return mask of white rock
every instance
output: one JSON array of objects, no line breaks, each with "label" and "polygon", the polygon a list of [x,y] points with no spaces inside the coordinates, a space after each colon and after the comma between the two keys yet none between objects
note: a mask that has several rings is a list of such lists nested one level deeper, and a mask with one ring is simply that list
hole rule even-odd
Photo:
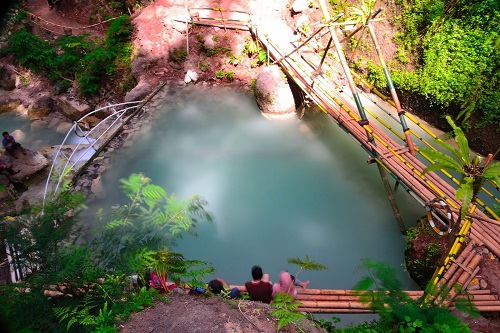
[{"label": "white rock", "polygon": [[190,78],[192,82],[196,83],[199,77],[197,73],[193,71],[189,70],[188,70],[187,74]]},{"label": "white rock", "polygon": [[293,12],[298,13],[307,10],[309,7],[309,1],[303,0],[295,0],[291,8]]}]

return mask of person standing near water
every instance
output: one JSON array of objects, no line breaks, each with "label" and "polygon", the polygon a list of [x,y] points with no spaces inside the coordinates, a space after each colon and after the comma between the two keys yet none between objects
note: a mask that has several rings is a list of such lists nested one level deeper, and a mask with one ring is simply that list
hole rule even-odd
[{"label": "person standing near water", "polygon": [[23,148],[20,143],[16,142],[13,136],[8,133],[6,131],[2,133],[3,138],[2,143],[3,146],[6,150],[8,152],[16,159],[18,158],[16,154],[15,155],[15,150],[20,149],[25,156],[26,154],[26,149]]}]

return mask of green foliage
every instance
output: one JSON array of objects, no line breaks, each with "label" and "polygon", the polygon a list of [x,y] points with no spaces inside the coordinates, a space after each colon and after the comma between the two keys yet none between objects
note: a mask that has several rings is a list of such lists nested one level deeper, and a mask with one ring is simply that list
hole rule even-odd
[{"label": "green foliage", "polygon": [[278,331],[290,324],[297,324],[308,317],[306,315],[300,312],[294,311],[300,306],[300,302],[295,301],[293,297],[284,292],[280,292],[276,294],[273,300],[272,306],[277,308],[270,313],[271,316],[278,318]]},{"label": "green foliage", "polygon": [[370,309],[379,313],[380,319],[376,326],[375,332],[393,331],[402,332],[470,332],[467,324],[463,323],[449,312],[448,308],[431,303],[426,303],[411,299],[402,289],[401,283],[397,279],[394,269],[387,265],[369,260],[364,260],[362,268],[367,270],[369,274],[358,282],[355,287],[362,302],[369,305]]},{"label": "green foliage", "polygon": [[421,153],[427,157],[435,161],[435,163],[427,167],[423,171],[424,174],[428,172],[442,169],[450,171],[457,172],[461,175],[460,183],[455,195],[458,200],[462,200],[462,204],[460,212],[460,220],[464,218],[468,209],[470,203],[474,201],[485,181],[488,180],[500,185],[500,162],[490,163],[492,155],[485,159],[477,155],[471,158],[468,141],[461,129],[457,127],[451,118],[447,115],[446,119],[453,129],[455,136],[455,141],[458,147],[457,149],[453,145],[441,140],[435,141],[449,153],[447,154],[427,148],[421,148]]},{"label": "green foliage", "polygon": [[184,46],[179,48],[173,49],[171,52],[171,59],[175,61],[176,62],[180,62],[186,59],[188,54]]},{"label": "green foliage", "polygon": [[258,53],[259,49],[258,42],[249,39],[244,45],[242,54],[243,53],[248,54],[246,55],[251,56],[257,53]]},{"label": "green foliage", "polygon": [[144,256],[144,249],[151,251],[160,251],[175,245],[175,239],[181,237],[183,231],[196,236],[194,229],[199,220],[210,221],[211,219],[204,209],[206,201],[198,196],[194,196],[187,200],[179,200],[175,196],[167,194],[165,190],[156,185],[150,184],[150,179],[141,174],[133,174],[127,179],[121,179],[123,193],[130,199],[130,204],[113,207],[104,228],[97,234],[92,246],[99,261],[99,265],[103,267],[111,267],[129,274],[133,273],[130,269],[131,263],[135,263],[135,267],[146,267],[150,264],[150,260]]},{"label": "green foliage", "polygon": [[379,65],[375,64],[370,60],[369,62],[368,60],[366,67],[368,72],[367,75],[367,80],[374,85],[378,87],[383,87],[387,85],[387,81],[384,74],[382,67]]},{"label": "green foliage", "polygon": [[257,56],[258,63],[261,64],[265,63],[267,59],[267,55],[266,51],[265,51],[261,49],[260,48]]},{"label": "green foliage", "polygon": [[47,75],[49,79],[55,81],[63,79],[70,83],[76,78],[80,91],[85,94],[95,95],[98,91],[101,81],[106,78],[110,79],[115,75],[117,66],[127,69],[130,69],[130,59],[131,49],[130,38],[132,30],[128,16],[122,16],[112,21],[107,32],[106,40],[90,39],[88,35],[72,36],[65,36],[52,43],[46,42],[23,28],[15,32],[10,40],[6,51],[12,54],[18,63],[30,69],[35,73]]},{"label": "green foliage", "polygon": [[40,74],[57,65],[57,55],[55,49],[51,47],[49,43],[31,33],[24,28],[21,28],[13,34],[10,40],[6,51],[14,55],[15,61],[35,72]]},{"label": "green foliage", "polygon": [[234,80],[234,76],[235,72],[233,71],[228,71],[224,73],[224,75],[229,81],[233,81]]},{"label": "green foliage", "polygon": [[218,72],[217,70],[215,77],[218,79],[222,79],[224,76],[224,72],[223,70],[219,70]]},{"label": "green foliage", "polygon": [[204,62],[200,62],[199,66],[198,66],[201,71],[204,72],[208,71],[209,67],[209,65],[208,64]]},{"label": "green foliage", "polygon": [[255,96],[255,88],[257,79],[255,78],[253,79],[252,80],[250,85],[250,89],[253,95],[254,94]]},{"label": "green foliage", "polygon": [[[110,215],[99,214],[100,227],[90,228],[96,233],[82,236],[78,224],[78,213],[84,208],[82,195],[71,190],[69,184],[65,183],[57,197],[47,200],[42,215],[40,207],[34,207],[24,215],[2,220],[2,236],[9,245],[17,251],[16,263],[24,268],[23,283],[10,286],[0,286],[0,314],[8,319],[13,332],[31,328],[42,331],[61,332],[67,329],[71,331],[116,332],[115,322],[117,318],[127,318],[133,313],[152,305],[159,296],[156,290],[139,289],[132,285],[130,276],[135,273],[145,273],[149,267],[167,273],[176,282],[201,285],[206,275],[214,272],[213,268],[203,261],[185,260],[181,254],[162,250],[175,244],[175,240],[185,232],[195,235],[193,229],[198,222],[211,220],[204,208],[207,202],[196,196],[184,201],[168,194],[161,188],[150,183],[149,179],[140,174],[133,174],[127,179],[121,179],[123,192],[130,200],[130,204],[112,207]],[[43,295],[47,289],[70,297],[53,296],[50,300]],[[21,288],[29,288],[29,292],[22,292]]]},{"label": "green foliage", "polygon": [[349,9],[349,14],[350,14],[348,18],[346,18],[346,23],[355,25],[360,24],[364,26],[368,18],[371,14],[374,5],[376,1],[377,0],[361,0],[361,4],[360,7],[350,6]]},{"label": "green foliage", "polygon": [[[458,118],[465,122],[475,113],[479,113],[480,122],[477,126],[493,125],[500,121],[499,100],[500,75],[497,69],[500,62],[500,52],[498,41],[500,30],[500,9],[497,2],[488,0],[469,1],[459,0],[449,2],[442,0],[416,0],[411,2],[399,1],[403,8],[401,23],[402,29],[396,38],[400,45],[398,49],[402,48],[415,59],[415,63],[418,67],[416,71],[416,91],[427,98],[434,104],[447,108],[460,108]],[[398,56],[403,62],[407,59],[402,53],[398,52]]]}]

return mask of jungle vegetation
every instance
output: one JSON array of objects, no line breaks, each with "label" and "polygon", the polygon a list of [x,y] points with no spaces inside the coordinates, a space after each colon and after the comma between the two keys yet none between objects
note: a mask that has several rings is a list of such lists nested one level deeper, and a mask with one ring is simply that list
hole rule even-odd
[{"label": "jungle vegetation", "polygon": [[[479,0],[475,1],[459,0],[398,0],[397,4],[401,7],[401,15],[394,17],[394,23],[399,28],[395,38],[398,45],[397,59],[391,59],[388,63],[396,89],[423,97],[442,110],[442,117],[449,113],[465,131],[471,125],[480,127],[500,124],[500,2],[493,0]],[[381,88],[385,85],[382,70],[379,66],[374,65],[369,68],[369,79]],[[414,70],[406,70],[402,64],[413,63]],[[474,123],[467,121],[474,118]]]}]

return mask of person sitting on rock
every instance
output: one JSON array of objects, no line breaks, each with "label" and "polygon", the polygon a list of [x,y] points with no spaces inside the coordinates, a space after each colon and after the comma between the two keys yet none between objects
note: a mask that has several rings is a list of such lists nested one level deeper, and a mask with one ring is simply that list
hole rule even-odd
[{"label": "person sitting on rock", "polygon": [[6,150],[8,152],[16,159],[18,158],[16,154],[15,155],[15,150],[20,149],[25,156],[26,154],[26,149],[23,148],[20,143],[16,142],[13,136],[8,133],[6,131],[2,133],[3,138],[2,142],[3,146]]}]

